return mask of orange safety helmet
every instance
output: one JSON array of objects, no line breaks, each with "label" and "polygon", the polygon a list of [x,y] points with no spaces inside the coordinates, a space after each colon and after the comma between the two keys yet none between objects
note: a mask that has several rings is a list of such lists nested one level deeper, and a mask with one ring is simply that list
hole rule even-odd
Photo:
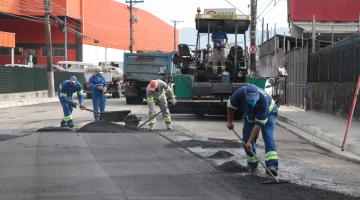
[{"label": "orange safety helmet", "polygon": [[158,86],[158,81],[156,80],[151,80],[149,84],[149,90],[151,91],[155,91]]}]

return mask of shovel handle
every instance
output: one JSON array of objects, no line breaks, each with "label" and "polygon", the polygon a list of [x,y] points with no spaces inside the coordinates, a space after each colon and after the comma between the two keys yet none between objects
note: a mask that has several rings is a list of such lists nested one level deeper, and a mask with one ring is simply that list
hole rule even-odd
[{"label": "shovel handle", "polygon": [[[163,110],[160,108],[160,111],[157,113],[153,115],[147,120],[140,125],[139,126],[138,128],[140,128],[146,124],[152,119],[156,117],[161,113],[162,113]],[[170,106],[168,106],[164,109],[168,109]]]},{"label": "shovel handle", "polygon": [[[273,174],[270,170],[256,155],[253,151],[249,151],[252,157],[254,157],[263,167],[272,177],[276,182],[279,182],[278,178]],[[240,141],[242,140],[239,134],[233,129],[232,130],[232,131],[237,137]],[[246,148],[245,144],[243,144],[245,148]]]}]

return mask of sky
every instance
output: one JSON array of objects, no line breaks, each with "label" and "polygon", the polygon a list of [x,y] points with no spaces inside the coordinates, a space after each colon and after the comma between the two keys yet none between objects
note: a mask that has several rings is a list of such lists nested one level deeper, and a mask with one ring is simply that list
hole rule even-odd
[{"label": "sky", "polygon": [[[160,18],[167,23],[172,24],[171,20],[183,20],[183,22],[178,24],[177,26],[179,29],[187,27],[195,27],[194,15],[195,16],[197,7],[199,7],[203,10],[205,8],[232,8],[227,2],[228,1],[234,5],[245,14],[250,14],[250,10],[248,6],[250,4],[250,0],[144,0],[144,3],[139,3],[134,6],[148,11]],[[269,28],[274,26],[275,22],[277,27],[281,27],[288,28],[287,17],[287,0],[258,0],[258,14],[261,14],[260,18],[265,17],[265,24],[269,22]],[[258,24],[258,28],[261,28],[261,22],[259,19]],[[124,3],[125,3],[125,0],[115,0]]]}]

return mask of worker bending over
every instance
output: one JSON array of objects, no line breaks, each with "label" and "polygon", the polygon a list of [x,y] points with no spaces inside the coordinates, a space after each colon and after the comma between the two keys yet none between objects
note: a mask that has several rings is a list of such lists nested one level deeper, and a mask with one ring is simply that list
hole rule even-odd
[{"label": "worker bending over", "polygon": [[266,165],[274,175],[277,175],[278,165],[278,156],[276,151],[276,147],[273,135],[278,111],[274,101],[265,91],[252,84],[238,89],[232,94],[232,95],[227,104],[227,129],[234,130],[233,119],[235,109],[240,109],[244,111],[243,143],[247,145],[243,147],[248,157],[248,164],[249,170],[257,170],[258,162],[255,157],[256,153],[256,141],[261,130],[264,142],[265,142],[265,161]]},{"label": "worker bending over", "polygon": [[61,127],[67,127],[71,128],[74,127],[72,115],[73,108],[77,108],[77,103],[72,100],[72,97],[75,92],[77,92],[77,95],[80,106],[80,108],[84,108],[83,104],[83,92],[81,84],[77,81],[77,77],[75,76],[71,76],[69,80],[64,81],[63,83],[59,85],[57,93],[64,112],[64,117],[61,122]]},{"label": "worker bending over", "polygon": [[[88,82],[92,92],[92,99],[94,114],[95,121],[99,121],[100,119],[100,113],[101,112],[105,112],[106,100],[106,81],[104,77],[102,75],[102,68],[100,67],[96,67],[95,70],[94,75],[90,77]],[[99,112],[99,108],[100,110],[100,112]]]},{"label": "worker bending over", "polygon": [[172,129],[171,123],[172,124],[170,113],[168,107],[168,101],[173,105],[177,104],[176,103],[175,97],[173,92],[171,88],[167,83],[163,81],[158,79],[159,80],[151,80],[147,87],[147,101],[149,108],[149,112],[150,122],[149,126],[150,130],[152,130],[156,121],[157,121],[155,115],[154,117],[155,111],[155,106],[156,102],[157,102],[161,110],[163,118],[168,130]]}]

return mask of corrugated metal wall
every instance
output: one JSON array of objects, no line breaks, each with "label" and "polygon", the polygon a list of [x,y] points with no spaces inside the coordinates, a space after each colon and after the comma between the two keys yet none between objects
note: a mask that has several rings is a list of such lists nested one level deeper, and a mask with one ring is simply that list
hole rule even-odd
[{"label": "corrugated metal wall", "polygon": [[[0,94],[11,93],[25,92],[36,91],[47,90],[48,86],[47,81],[47,73],[46,69],[40,68],[29,68],[7,67],[2,67],[0,70]],[[58,72],[54,72],[55,86],[56,87],[63,81],[68,79],[72,75],[76,75],[81,83],[85,82],[84,81],[83,73]]]},{"label": "corrugated metal wall", "polygon": [[307,80],[308,82],[307,74],[308,62],[309,50],[307,46],[295,49],[294,49],[286,54],[286,69],[289,75],[286,81],[286,103],[289,105],[295,106],[306,110],[307,88]]}]

